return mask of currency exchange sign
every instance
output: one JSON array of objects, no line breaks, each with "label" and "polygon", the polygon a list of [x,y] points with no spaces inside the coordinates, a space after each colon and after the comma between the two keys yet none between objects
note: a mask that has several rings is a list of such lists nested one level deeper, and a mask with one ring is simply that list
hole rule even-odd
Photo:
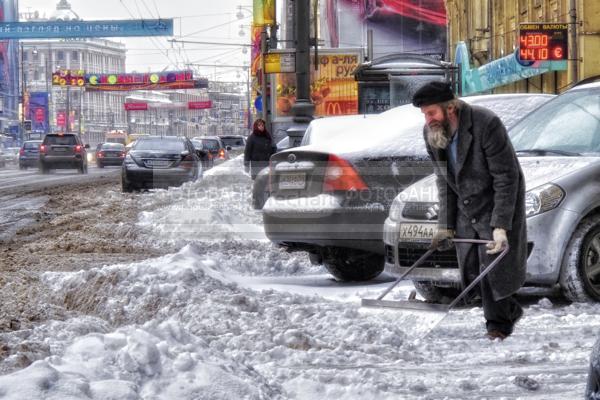
[{"label": "currency exchange sign", "polygon": [[141,19],[139,20],[109,20],[87,21],[54,21],[32,22],[0,22],[0,40],[13,39],[56,38],[113,37],[154,36],[173,36],[173,19]]}]

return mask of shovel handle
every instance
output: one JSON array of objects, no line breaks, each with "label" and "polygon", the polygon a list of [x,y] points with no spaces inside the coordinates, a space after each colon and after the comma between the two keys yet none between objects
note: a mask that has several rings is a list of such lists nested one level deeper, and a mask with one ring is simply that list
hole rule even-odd
[{"label": "shovel handle", "polygon": [[396,279],[397,280],[376,299],[381,300],[401,281],[417,267],[425,261],[432,253],[436,251],[436,249],[430,248],[427,252],[420,257],[412,266]]}]

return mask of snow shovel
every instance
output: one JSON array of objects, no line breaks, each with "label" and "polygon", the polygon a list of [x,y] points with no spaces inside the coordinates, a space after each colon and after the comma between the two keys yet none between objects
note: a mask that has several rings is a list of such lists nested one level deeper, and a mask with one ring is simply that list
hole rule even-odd
[{"label": "snow shovel", "polygon": [[[450,304],[437,304],[414,300],[397,301],[383,300],[384,297],[417,267],[423,263],[436,249],[430,249],[422,256],[376,299],[361,299],[361,304],[363,307],[386,308],[401,310],[407,314],[409,320],[405,321],[409,324],[416,324],[417,330],[425,335],[445,318],[450,310],[457,304],[499,263],[509,250],[507,245],[503,250]],[[490,243],[490,240],[468,239],[457,239],[450,240],[455,243],[465,243],[481,245]]]}]

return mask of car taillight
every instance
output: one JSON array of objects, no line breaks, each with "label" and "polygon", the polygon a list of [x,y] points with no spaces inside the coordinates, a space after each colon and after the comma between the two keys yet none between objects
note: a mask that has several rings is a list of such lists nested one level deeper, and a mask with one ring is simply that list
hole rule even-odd
[{"label": "car taillight", "polygon": [[22,157],[25,153],[24,149],[22,147],[19,152],[19,153]]},{"label": "car taillight", "polygon": [[40,145],[39,149],[40,153],[44,154],[46,153],[47,149],[46,145]]},{"label": "car taillight", "polygon": [[340,191],[364,190],[368,188],[356,171],[347,161],[334,155],[329,155],[328,163],[325,171],[323,185],[323,192]]},{"label": "car taillight", "polygon": [[120,155],[120,157],[125,157],[126,156],[126,152],[121,152]]},{"label": "car taillight", "polygon": [[101,151],[97,153],[97,158],[102,158],[104,157],[104,153]]},{"label": "car taillight", "polygon": [[75,148],[75,152],[77,153],[81,153],[82,149],[82,146],[80,145],[76,145]]},{"label": "car taillight", "polygon": [[219,152],[218,157],[222,159],[226,158],[225,157],[225,151],[224,149],[220,149]]}]

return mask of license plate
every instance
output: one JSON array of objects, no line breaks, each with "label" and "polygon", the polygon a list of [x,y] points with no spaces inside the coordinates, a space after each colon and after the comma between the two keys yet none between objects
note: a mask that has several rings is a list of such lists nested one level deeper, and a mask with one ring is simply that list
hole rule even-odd
[{"label": "license plate", "polygon": [[166,160],[148,160],[144,163],[148,166],[151,167],[156,167],[161,168],[167,167],[170,165],[170,161]]},{"label": "license plate", "polygon": [[399,233],[399,239],[406,241],[420,241],[431,240],[438,229],[436,224],[424,223],[416,223],[412,224],[400,224]]},{"label": "license plate", "polygon": [[60,147],[57,147],[53,148],[54,151],[59,152],[66,152],[67,150],[66,148]]},{"label": "license plate", "polygon": [[304,189],[306,185],[306,177],[304,173],[295,173],[291,174],[281,174],[279,178],[279,189]]}]

